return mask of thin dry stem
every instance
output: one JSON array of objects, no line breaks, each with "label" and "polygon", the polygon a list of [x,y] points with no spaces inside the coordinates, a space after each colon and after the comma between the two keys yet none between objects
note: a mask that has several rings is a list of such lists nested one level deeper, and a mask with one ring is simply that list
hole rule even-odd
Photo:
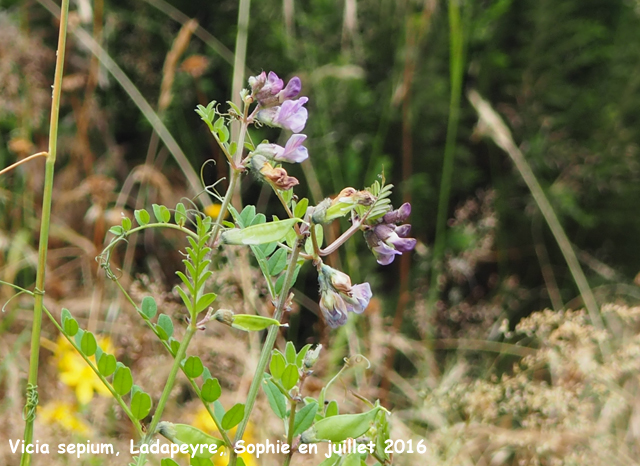
[{"label": "thin dry stem", "polygon": [[34,159],[38,157],[42,157],[42,156],[46,157],[48,156],[48,152],[40,152],[35,154],[34,154],[23,159],[11,165],[0,171],[0,175],[7,173],[15,168],[20,165],[24,163]]},{"label": "thin dry stem", "polygon": [[[595,298],[572,246],[553,209],[525,158],[514,142],[509,130],[501,118],[485,100],[474,89],[467,94],[469,99],[479,115],[478,131],[482,134],[489,136],[493,141],[509,155],[531,192],[534,199],[550,228],[559,246],[577,285],[594,327],[602,331],[605,327]],[[609,354],[607,342],[601,342],[601,349],[604,354]]]}]

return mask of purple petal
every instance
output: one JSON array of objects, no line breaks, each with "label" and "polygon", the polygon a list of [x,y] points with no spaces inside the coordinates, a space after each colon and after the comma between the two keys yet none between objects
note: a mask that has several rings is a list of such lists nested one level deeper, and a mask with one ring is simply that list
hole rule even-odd
[{"label": "purple petal", "polygon": [[331,328],[336,328],[346,323],[348,310],[347,305],[341,297],[334,292],[330,291],[326,293],[321,293],[320,308],[327,323]]},{"label": "purple petal", "polygon": [[282,89],[284,85],[283,80],[278,77],[276,73],[270,71],[268,75],[267,84],[266,82],[265,88],[267,88],[272,95],[278,94]]},{"label": "purple petal", "polygon": [[405,224],[400,226],[395,229],[395,233],[400,237],[404,238],[408,236],[410,232],[411,228],[411,224]]},{"label": "purple petal", "polygon": [[411,207],[410,203],[405,203],[397,209],[386,214],[383,218],[383,222],[389,224],[404,222],[409,216],[411,212]]},{"label": "purple petal", "polygon": [[294,98],[300,93],[301,89],[301,82],[300,78],[296,76],[290,79],[286,86],[283,90],[279,92],[278,96],[280,103]]},{"label": "purple petal", "polygon": [[302,146],[302,143],[306,140],[307,136],[303,134],[294,134],[287,142],[283,151],[283,153],[275,157],[275,160],[293,163],[300,163],[308,158],[308,152],[306,147]]},{"label": "purple petal", "polygon": [[407,252],[413,250],[416,244],[416,239],[412,238],[401,238],[396,235],[394,239],[394,237],[387,241],[398,251],[403,252]]},{"label": "purple petal", "polygon": [[365,282],[365,283],[352,286],[352,297],[356,300],[358,304],[353,306],[353,312],[358,313],[362,313],[367,307],[372,296],[371,288],[369,283]]},{"label": "purple petal", "polygon": [[387,265],[393,262],[396,255],[400,255],[402,253],[394,249],[383,243],[380,243],[380,245],[372,249],[377,260],[380,265]]},{"label": "purple petal", "polygon": [[378,239],[382,241],[388,241],[386,240],[395,234],[395,226],[388,224],[382,223],[375,226],[373,230]]},{"label": "purple petal", "polygon": [[295,133],[298,133],[304,129],[308,115],[307,109],[302,106],[309,100],[305,97],[302,97],[297,100],[288,100],[283,102],[273,121],[274,124],[283,128],[288,129]]}]

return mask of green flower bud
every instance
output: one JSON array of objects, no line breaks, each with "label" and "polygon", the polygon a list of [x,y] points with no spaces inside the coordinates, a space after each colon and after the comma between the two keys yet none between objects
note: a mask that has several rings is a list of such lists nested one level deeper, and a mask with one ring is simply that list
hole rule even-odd
[{"label": "green flower bud", "polygon": [[316,206],[311,219],[317,224],[321,224],[328,223],[336,219],[344,216],[350,213],[357,205],[369,206],[375,201],[374,197],[367,191],[358,191],[350,186],[342,190],[333,200],[326,199]]},{"label": "green flower bud", "polygon": [[305,368],[310,369],[314,366],[318,359],[322,347],[321,343],[313,349],[309,349],[305,355],[303,362]]},{"label": "green flower bud", "polygon": [[233,324],[235,316],[234,317],[234,312],[232,310],[224,309],[220,309],[215,312],[213,318],[216,320],[220,322],[230,326]]},{"label": "green flower bud", "polygon": [[180,445],[186,444],[192,446],[189,451],[190,453],[196,452],[191,455],[199,458],[209,458],[213,455],[207,447],[200,447],[206,445],[215,445],[217,449],[225,446],[224,441],[207,434],[193,426],[185,424],[175,424],[165,421],[161,421],[158,425],[156,432],[162,435],[173,443]]},{"label": "green flower bud", "polygon": [[362,436],[368,431],[375,420],[377,413],[384,408],[377,406],[367,412],[358,414],[352,414],[338,415],[323,419],[317,422],[310,428],[301,434],[301,442],[306,443],[315,443],[324,441],[341,442],[349,438],[356,438]]}]

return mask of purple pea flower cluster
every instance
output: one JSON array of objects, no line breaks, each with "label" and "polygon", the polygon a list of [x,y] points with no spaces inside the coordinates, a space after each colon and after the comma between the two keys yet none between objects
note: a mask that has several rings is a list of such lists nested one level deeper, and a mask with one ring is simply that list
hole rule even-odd
[{"label": "purple pea flower cluster", "polygon": [[369,283],[352,285],[350,277],[346,274],[330,267],[322,263],[319,270],[320,300],[320,308],[326,321],[331,328],[336,328],[346,323],[348,312],[362,313],[367,307],[372,296],[371,288]]},{"label": "purple pea flower cluster", "polygon": [[274,72],[264,73],[249,79],[253,97],[259,103],[259,109],[256,115],[257,120],[267,125],[287,129],[295,133],[299,133],[304,129],[308,116],[308,112],[304,105],[308,102],[308,98],[304,97],[292,101],[301,91],[301,80],[297,77],[293,77],[284,87],[284,82]]},{"label": "purple pea flower cluster", "polygon": [[282,162],[295,163],[301,163],[308,158],[308,149],[302,145],[308,136],[299,133],[305,128],[308,115],[307,109],[303,106],[309,100],[305,97],[293,100],[301,92],[301,80],[297,77],[291,78],[287,84],[273,72],[263,72],[259,75],[249,78],[252,99],[259,104],[254,112],[255,120],[268,125],[289,130],[294,133],[286,143],[284,147],[265,141],[257,146],[250,157],[250,165],[260,177],[269,183],[275,188],[282,190],[288,190],[299,183],[297,179],[288,175],[287,170],[277,165]]},{"label": "purple pea flower cluster", "polygon": [[386,214],[376,224],[367,226],[364,232],[365,239],[367,244],[374,254],[379,264],[383,265],[387,265],[393,262],[396,255],[413,250],[416,244],[416,239],[406,237],[410,234],[411,225],[405,224],[398,226],[396,224],[404,222],[409,216],[411,212],[411,205],[405,202],[401,207]]}]

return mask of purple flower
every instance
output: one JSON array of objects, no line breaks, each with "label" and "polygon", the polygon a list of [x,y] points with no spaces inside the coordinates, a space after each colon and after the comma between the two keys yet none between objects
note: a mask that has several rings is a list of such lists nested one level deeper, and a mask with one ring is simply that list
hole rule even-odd
[{"label": "purple flower", "polygon": [[[377,246],[371,248],[377,261],[380,265],[388,265],[394,261],[396,255],[400,255],[402,253],[382,242],[378,241]],[[365,233],[365,237],[368,244],[370,239],[367,237],[367,233]]]},{"label": "purple flower", "polygon": [[409,216],[411,212],[411,206],[409,203],[405,203],[397,209],[388,213],[383,216],[383,222],[388,224],[391,223],[400,223],[405,221]]},{"label": "purple flower", "polygon": [[277,94],[280,103],[295,98],[300,93],[302,85],[299,77],[292,77],[285,88]]},{"label": "purple flower", "polygon": [[367,307],[372,296],[371,289],[369,283],[351,285],[351,278],[346,274],[323,264],[322,265],[319,271],[320,299],[320,308],[326,321],[331,328],[336,328],[346,323],[348,312],[362,313]]},{"label": "purple flower", "polygon": [[268,75],[264,72],[257,76],[249,78],[249,84],[251,88],[254,99],[259,103],[261,107],[267,108],[280,104],[297,96],[301,89],[301,81],[298,77],[294,77],[289,81],[285,88],[283,80],[279,78],[277,74],[271,71]]},{"label": "purple flower", "polygon": [[410,232],[411,226],[407,224],[396,226],[395,223],[399,223],[405,221],[411,213],[411,207],[409,203],[405,203],[398,209],[387,213],[378,223],[366,227],[364,234],[367,244],[374,254],[379,264],[383,265],[387,265],[393,262],[396,255],[413,250],[416,244],[416,239],[407,237]]},{"label": "purple flower", "polygon": [[308,115],[308,110],[302,106],[308,101],[308,97],[302,97],[296,100],[286,100],[279,106],[266,108],[261,110],[257,113],[256,118],[263,123],[275,127],[279,127],[290,130],[295,133],[298,133],[304,129]]},{"label": "purple flower", "polygon": [[254,152],[254,154],[264,155],[267,158],[280,162],[298,163],[308,159],[308,149],[301,144],[306,140],[307,136],[303,134],[293,134],[284,147],[270,143],[262,143],[257,146]]}]

